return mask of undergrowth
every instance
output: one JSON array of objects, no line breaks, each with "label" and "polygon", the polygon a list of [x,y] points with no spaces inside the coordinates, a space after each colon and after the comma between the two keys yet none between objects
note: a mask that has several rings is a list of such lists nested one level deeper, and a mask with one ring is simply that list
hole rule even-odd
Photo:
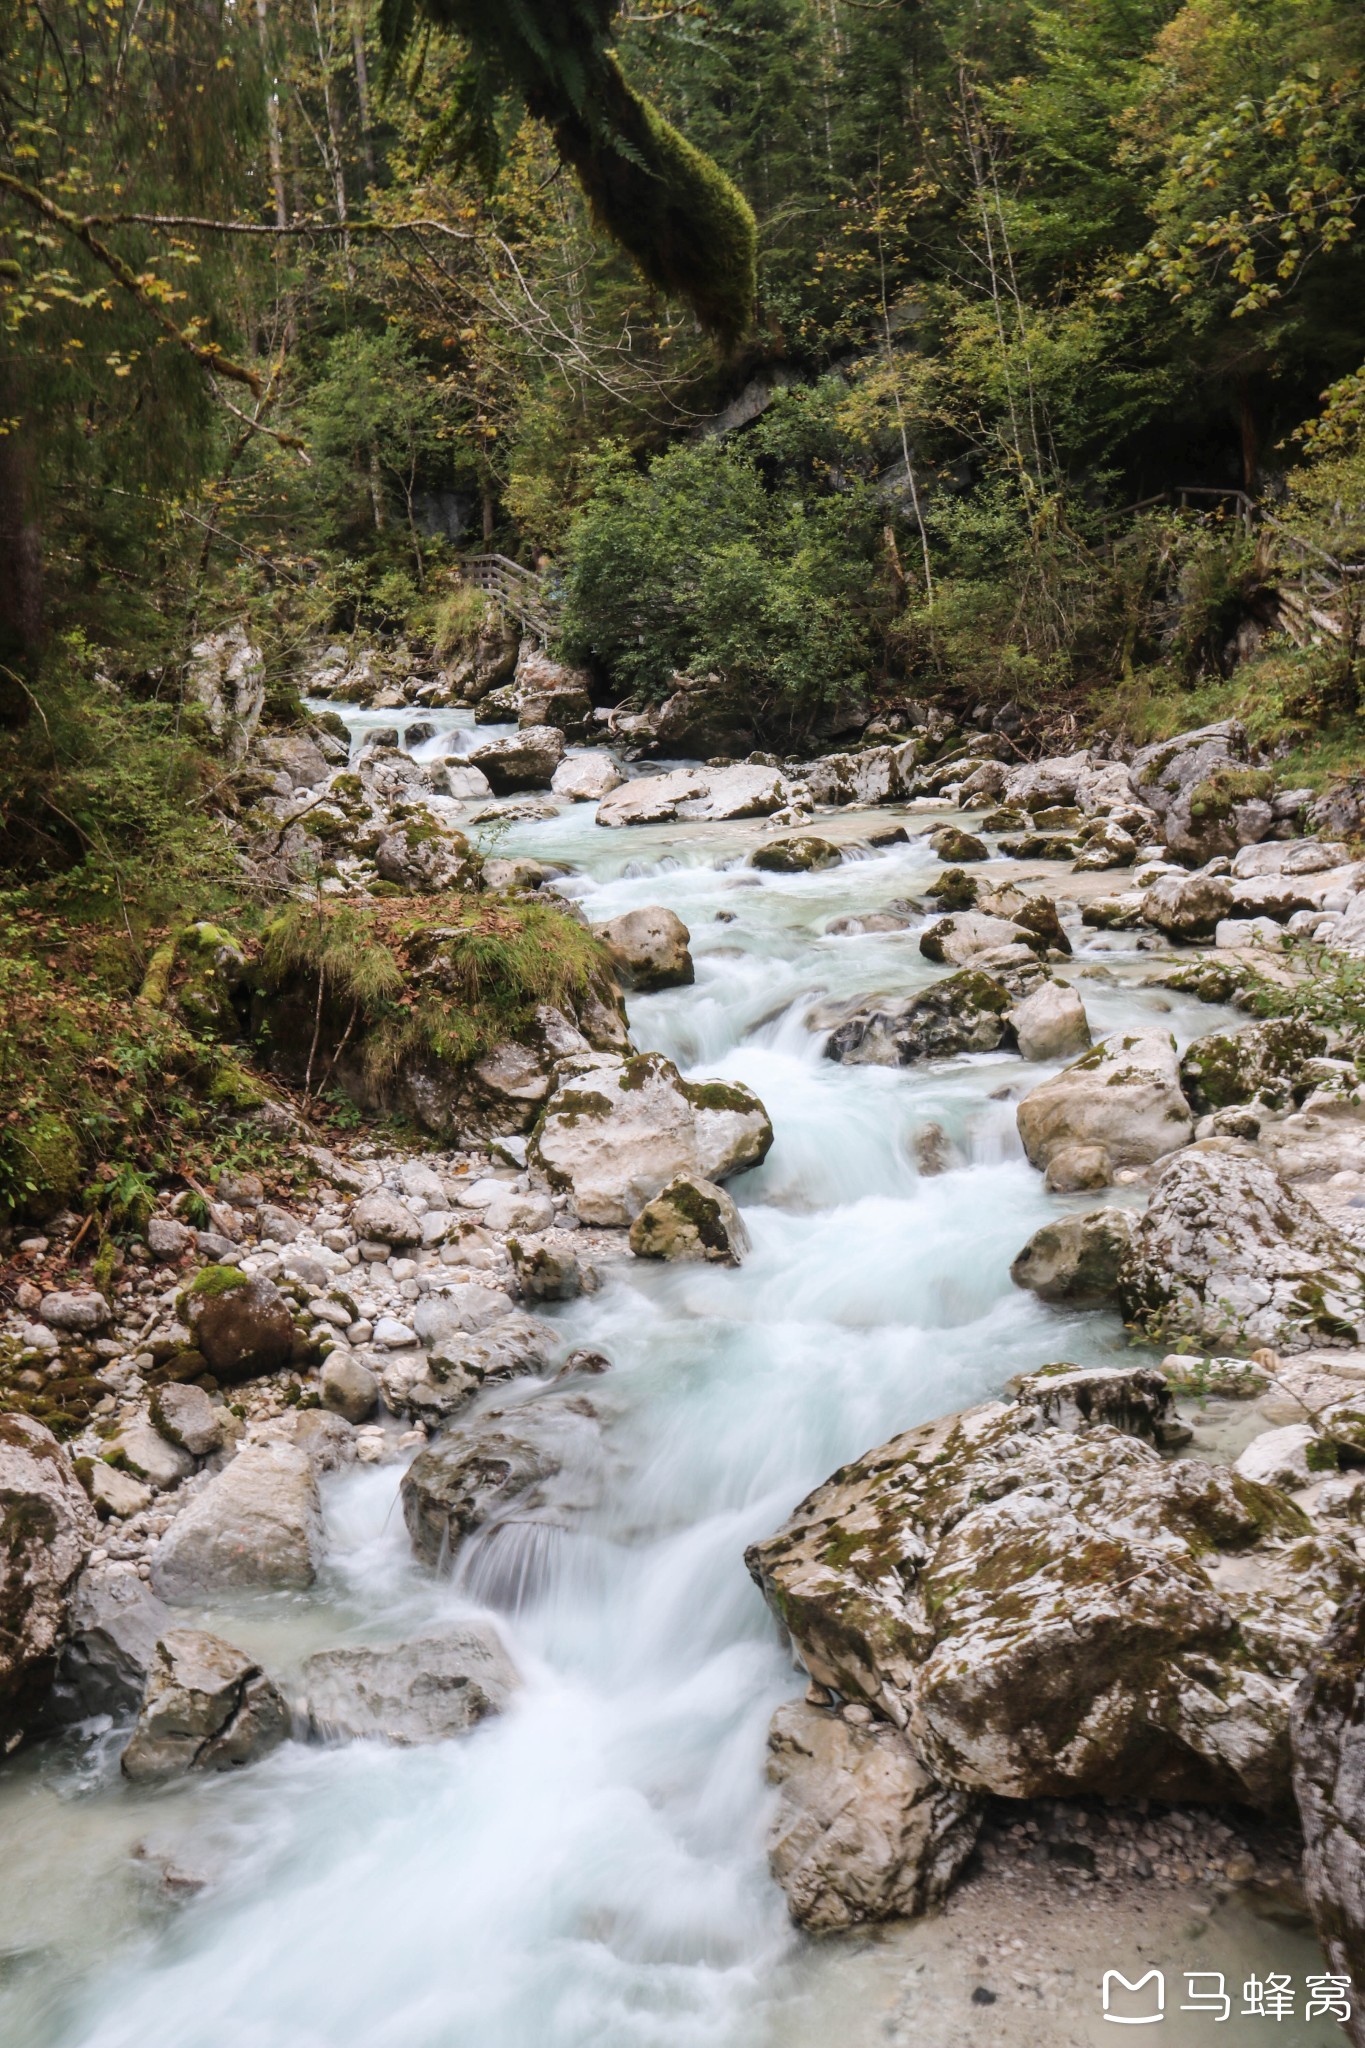
[{"label": "undergrowth", "polygon": [[[472,903],[464,896],[357,906],[317,898],[312,904],[292,903],[271,922],[263,938],[259,972],[266,994],[311,1001],[315,1022],[308,1077],[324,1087],[337,1055],[349,1045],[371,1078],[393,1075],[411,1057],[429,1056],[448,1066],[461,1067],[528,1027],[539,1005],[575,1012],[594,987],[606,988],[612,976],[603,944],[565,911],[541,902]],[[329,1068],[316,1074],[317,1051],[326,1042],[334,1049]]]}]

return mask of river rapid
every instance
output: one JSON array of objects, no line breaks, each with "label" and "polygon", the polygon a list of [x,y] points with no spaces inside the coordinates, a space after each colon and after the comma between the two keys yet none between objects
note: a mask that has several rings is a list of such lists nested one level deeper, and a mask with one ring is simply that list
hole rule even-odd
[{"label": "river rapid", "polygon": [[[1009,1283],[1009,1260],[1059,1205],[1021,1156],[1013,1102],[1044,1071],[995,1054],[905,1071],[828,1063],[806,1016],[819,1000],[928,983],[916,931],[828,937],[829,921],[919,895],[940,866],[922,841],[874,850],[855,841],[900,822],[914,835],[936,816],[892,809],[817,822],[854,856],[814,876],[763,876],[743,864],[764,826],[698,824],[606,832],[585,804],[498,834],[495,849],[572,865],[566,888],[594,922],[643,904],[667,904],[691,927],[696,985],[632,1001],[632,1035],[691,1073],[745,1081],[767,1104],[777,1139],[764,1167],[732,1183],[754,1246],[741,1270],[619,1263],[596,1293],[553,1312],[566,1342],[606,1352],[614,1368],[592,1388],[606,1421],[612,1481],[588,1530],[500,1561],[496,1577],[433,1580],[411,1560],[397,1494],[402,1465],[349,1468],[324,1482],[330,1561],[318,1587],[203,1615],[280,1678],[324,1643],[391,1640],[494,1605],[525,1687],[510,1710],[463,1740],[427,1749],[287,1745],[250,1772],[138,1792],[119,1780],[118,1739],[95,1728],[13,1761],[0,1778],[0,2039],[7,2048],[805,2048],[885,2041],[897,1988],[919,1952],[937,1970],[934,1926],[816,1946],[797,1940],[766,1868],[765,1732],[774,1707],[804,1685],[744,1569],[743,1553],[837,1465],[912,1424],[1000,1392],[1012,1374],[1055,1359],[1102,1363],[1124,1349],[1115,1318],[1050,1311]],[[1166,1024],[1184,1041],[1219,1015],[1143,983],[1152,969],[1132,940],[1081,933],[1072,967],[1097,1035],[1127,1024]],[[1313,1968],[1311,1945],[1233,1917],[1224,1924],[1229,1955]],[[1105,2038],[1089,1980],[1055,2041]],[[947,1171],[922,1174],[916,1148],[931,1124],[947,1137]],[[1252,2027],[1237,2038],[1329,2042],[1334,2029]],[[1163,2040],[1203,2040],[1207,2024],[1172,2017]],[[930,2031],[898,2037],[941,2048],[971,2037]],[[466,746],[464,733],[425,743],[444,752]],[[166,1905],[165,1867],[185,1896]]]}]

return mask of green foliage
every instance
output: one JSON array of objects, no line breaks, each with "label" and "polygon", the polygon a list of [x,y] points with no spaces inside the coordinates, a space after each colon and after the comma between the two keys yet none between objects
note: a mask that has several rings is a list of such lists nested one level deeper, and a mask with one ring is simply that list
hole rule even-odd
[{"label": "green foliage", "polygon": [[[531,1026],[536,1009],[546,1004],[573,1014],[591,992],[611,989],[610,961],[602,942],[563,911],[546,903],[499,900],[472,903],[463,897],[424,900],[418,909],[409,898],[355,907],[320,897],[314,905],[292,904],[273,921],[264,935],[260,966],[267,1018],[320,1017],[322,1041],[328,1049],[324,1085],[339,1044],[349,1044],[369,1076],[377,1080],[395,1073],[409,1057],[430,1056],[456,1069]],[[275,1029],[276,1056],[291,1057]]]},{"label": "green foliage", "polygon": [[882,523],[873,496],[857,485],[838,493],[766,486],[760,466],[763,451],[710,441],[673,448],[640,473],[610,453],[597,466],[592,494],[569,536],[563,639],[571,658],[598,661],[619,685],[645,700],[666,695],[674,672],[721,675],[759,714],[784,715],[799,725],[848,686],[866,679],[876,659],[878,627],[890,616],[890,596],[877,562]]},{"label": "green foliage", "polygon": [[[688,300],[701,324],[730,343],[750,326],[755,290],[756,227],[749,205],[723,172],[628,85],[611,50],[613,0],[420,0],[426,18],[463,38],[469,51],[447,104],[430,131],[422,161],[443,155],[472,164],[490,185],[503,157],[497,124],[498,98],[515,94],[549,129],[555,148],[576,173],[596,219],[631,256],[649,281]],[[414,35],[418,0],[383,0],[380,32],[392,62]]]}]

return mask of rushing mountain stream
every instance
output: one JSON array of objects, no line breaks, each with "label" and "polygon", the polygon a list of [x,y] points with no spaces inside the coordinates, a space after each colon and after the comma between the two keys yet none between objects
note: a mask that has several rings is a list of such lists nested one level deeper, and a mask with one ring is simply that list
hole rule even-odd
[{"label": "rushing mountain stream", "polygon": [[[763,1166],[731,1183],[753,1245],[740,1269],[621,1260],[593,1293],[549,1311],[565,1343],[611,1359],[591,1398],[605,1419],[605,1473],[571,1530],[505,1531],[498,1553],[476,1547],[453,1578],[435,1578],[413,1560],[398,1499],[402,1462],[348,1467],[324,1481],[329,1561],[317,1588],[194,1615],[259,1657],[280,1680],[323,1643],[384,1641],[492,1607],[525,1683],[510,1709],[466,1738],[425,1748],[287,1743],[254,1769],[143,1792],[120,1781],[117,1738],[89,1729],[11,1761],[0,1781],[0,2039],[7,2048],[792,2048],[1104,2041],[1097,1982],[1104,1967],[1261,1972],[1318,1968],[1314,1943],[1227,1900],[1092,1908],[1065,1895],[1038,1960],[1039,1927],[974,1921],[967,1897],[929,1920],[817,1943],[795,1935],[766,1864],[765,1734],[774,1708],[805,1686],[744,1566],[744,1553],[837,1466],[912,1424],[999,1393],[1014,1374],[1052,1360],[1110,1362],[1125,1346],[1117,1317],[1050,1310],[1010,1283],[1010,1259],[1059,1205],[1021,1155],[1013,1102],[1043,1071],[1001,1054],[904,1069],[828,1062],[813,1010],[861,991],[912,989],[937,977],[908,930],[829,935],[831,921],[918,896],[940,865],[915,836],[934,814],[845,812],[818,828],[850,847],[843,864],[811,875],[760,874],[744,863],[763,825],[701,823],[602,831],[589,804],[512,825],[488,850],[565,863],[569,893],[595,922],[650,903],[671,906],[690,928],[696,984],[632,1001],[632,1036],[695,1075],[744,1081],[768,1106],[777,1141]],[[1066,977],[1082,990],[1096,1034],[1146,1022],[1192,1037],[1221,1014],[1152,986],[1135,939],[1081,931]],[[1014,1980],[1013,1955],[1050,1974],[1027,2028],[974,1986]],[[1338,2038],[1332,2022],[1243,2020],[1226,2038],[1317,2044]],[[1211,2013],[1181,2014],[1175,1976],[1161,2039],[1202,2042]],[[874,849],[865,836],[898,823],[911,841]],[[519,1380],[500,1400],[537,1400],[543,1383]]]}]

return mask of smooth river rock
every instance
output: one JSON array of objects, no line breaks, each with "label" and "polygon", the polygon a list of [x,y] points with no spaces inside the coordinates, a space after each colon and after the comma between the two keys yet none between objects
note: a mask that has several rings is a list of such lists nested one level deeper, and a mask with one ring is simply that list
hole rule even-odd
[{"label": "smooth river rock", "polygon": [[684,1081],[671,1061],[656,1052],[625,1056],[586,1054],[560,1062],[547,1108],[532,1137],[528,1155],[554,1188],[572,1193],[579,1218],[588,1224],[626,1226],[670,1180],[683,1173],[717,1183],[761,1162],[773,1142],[772,1125],[759,1099],[739,1083]]},{"label": "smooth river rock", "polygon": [[300,1681],[300,1711],[314,1737],[330,1741],[375,1739],[401,1746],[425,1745],[460,1735],[505,1708],[521,1681],[497,1631],[489,1622],[469,1622],[388,1647],[346,1646],[317,1652],[303,1663]]},{"label": "smooth river rock", "polygon": [[1165,1031],[1115,1033],[1099,1042],[1079,1060],[1028,1093],[1018,1105],[1017,1124],[1027,1157],[1034,1166],[1046,1169],[1057,1152],[1076,1145],[1103,1146],[1114,1166],[1146,1165],[1189,1143],[1193,1117],[1182,1090],[1174,1039]]},{"label": "smooth river rock", "polygon": [[623,986],[643,993],[693,983],[695,976],[689,945],[690,932],[675,912],[660,906],[649,906],[623,914],[594,928],[605,943]]},{"label": "smooth river rock", "polygon": [[305,1452],[289,1442],[271,1441],[247,1445],[180,1511],[151,1556],[151,1578],[154,1589],[171,1603],[210,1599],[225,1592],[302,1589],[313,1584],[322,1552],[321,1510],[313,1463]]},{"label": "smooth river rock", "polygon": [[1082,1308],[1107,1306],[1117,1300],[1120,1269],[1129,1251],[1134,1221],[1130,1212],[1112,1207],[1080,1215],[1063,1217],[1041,1226],[1014,1260],[1010,1269],[1013,1282],[1050,1304]]}]

